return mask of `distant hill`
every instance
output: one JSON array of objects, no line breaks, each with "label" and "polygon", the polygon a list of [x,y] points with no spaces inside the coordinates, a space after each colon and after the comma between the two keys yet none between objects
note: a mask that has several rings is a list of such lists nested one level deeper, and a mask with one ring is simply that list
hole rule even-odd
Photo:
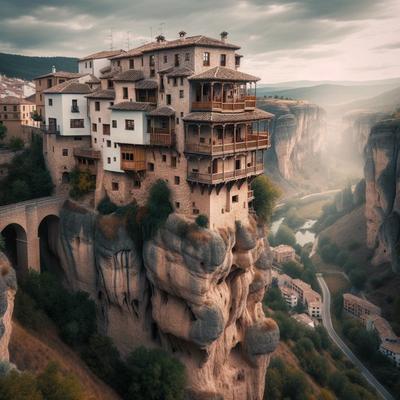
[{"label": "distant hill", "polygon": [[369,84],[353,86],[349,86],[334,84],[323,84],[315,86],[306,87],[292,88],[281,90],[273,90],[263,87],[257,89],[257,96],[274,96],[297,99],[304,99],[322,106],[329,106],[341,104],[376,96],[394,88],[397,85],[392,82],[383,82],[385,83]]},{"label": "distant hill", "polygon": [[53,65],[58,70],[73,72],[78,72],[77,58],[67,57],[34,57],[3,53],[0,53],[0,73],[9,77],[13,77],[31,80],[35,77],[50,72]]}]

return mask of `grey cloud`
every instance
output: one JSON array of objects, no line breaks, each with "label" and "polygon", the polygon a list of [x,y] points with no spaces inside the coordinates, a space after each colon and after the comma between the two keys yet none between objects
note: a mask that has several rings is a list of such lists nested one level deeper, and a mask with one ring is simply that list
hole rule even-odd
[{"label": "grey cloud", "polygon": [[380,46],[375,47],[374,50],[395,50],[400,49],[400,41],[398,42],[393,42],[384,44]]}]

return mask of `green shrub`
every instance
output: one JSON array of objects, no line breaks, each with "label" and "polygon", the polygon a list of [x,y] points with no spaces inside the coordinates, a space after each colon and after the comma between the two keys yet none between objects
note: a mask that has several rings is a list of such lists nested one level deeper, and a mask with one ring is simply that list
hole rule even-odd
[{"label": "green shrub", "polygon": [[69,173],[70,180],[70,184],[71,188],[69,193],[72,198],[77,199],[81,198],[81,197],[95,189],[95,179],[93,179],[89,170],[84,171],[77,169],[79,168],[75,168]]},{"label": "green shrub", "polygon": [[287,211],[285,218],[285,222],[290,228],[294,229],[298,228],[303,225],[306,221],[306,219],[302,217],[299,216],[297,210],[293,207]]},{"label": "green shrub", "polygon": [[336,262],[339,266],[343,267],[347,261],[349,256],[347,252],[343,250],[341,252],[340,250],[336,257]]},{"label": "green shrub", "polygon": [[288,307],[278,287],[270,287],[266,292],[265,296],[263,301],[265,305],[273,310],[287,311]]},{"label": "green shrub", "polygon": [[353,242],[349,243],[347,247],[349,251],[353,251],[358,249],[362,246],[361,245],[360,243],[356,241],[351,241]]},{"label": "green shrub", "polygon": [[5,138],[7,131],[7,127],[2,123],[0,123],[0,140],[3,140]]},{"label": "green shrub", "polygon": [[9,142],[8,145],[9,149],[15,152],[20,150],[24,148],[24,143],[22,139],[20,138],[12,137]]},{"label": "green shrub", "polygon": [[275,204],[277,200],[280,196],[280,191],[272,182],[266,175],[261,175],[255,178],[251,186],[254,193],[254,198],[253,203],[254,209],[256,213],[260,220],[265,223],[269,221],[271,217]]},{"label": "green shrub", "polygon": [[303,271],[303,269],[302,265],[295,261],[287,261],[289,262],[285,262],[282,266],[282,271],[286,274],[295,279],[300,279],[302,275]]},{"label": "green shrub", "polygon": [[117,206],[116,204],[112,202],[108,196],[107,194],[99,203],[97,207],[98,212],[103,215],[107,215],[112,213],[116,211],[118,207]]},{"label": "green shrub", "polygon": [[209,220],[207,216],[202,214],[201,214],[196,217],[195,221],[198,226],[204,228],[208,228],[209,224]]},{"label": "green shrub", "polygon": [[354,287],[360,290],[364,288],[367,278],[366,271],[361,268],[356,268],[358,269],[351,270],[349,274],[349,278],[351,282]]},{"label": "green shrub", "polygon": [[319,248],[319,252],[324,262],[329,263],[335,263],[339,250],[338,246],[337,245],[333,243],[328,243],[330,244],[326,244]]},{"label": "green shrub", "polygon": [[294,247],[296,243],[296,239],[293,231],[286,225],[282,223],[279,228],[274,238],[275,245],[286,244],[291,246]]},{"label": "green shrub", "polygon": [[185,370],[183,365],[177,360],[173,358],[163,351],[156,349],[147,349],[143,347],[139,347],[127,357],[127,364],[130,381],[127,397],[124,397],[128,400],[157,400],[161,399],[168,400],[183,400],[186,381]]}]

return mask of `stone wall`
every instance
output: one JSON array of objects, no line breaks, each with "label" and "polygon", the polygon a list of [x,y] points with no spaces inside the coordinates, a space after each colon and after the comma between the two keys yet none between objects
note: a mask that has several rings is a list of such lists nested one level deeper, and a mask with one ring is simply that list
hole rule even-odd
[{"label": "stone wall", "polygon": [[175,214],[171,214],[163,228],[139,249],[127,232],[125,217],[116,215],[100,216],[80,207],[76,203],[67,202],[61,212],[60,231],[60,250],[63,267],[67,280],[72,288],[86,290],[96,301],[98,306],[102,332],[112,337],[120,351],[125,355],[135,347],[141,345],[164,348],[183,362],[187,366],[189,398],[211,398],[215,395],[227,399],[263,399],[265,374],[269,359],[279,340],[279,332],[276,323],[264,315],[262,304],[265,288],[271,283],[271,254],[264,230],[252,219],[245,225],[237,221],[234,229],[207,230],[203,229]]}]

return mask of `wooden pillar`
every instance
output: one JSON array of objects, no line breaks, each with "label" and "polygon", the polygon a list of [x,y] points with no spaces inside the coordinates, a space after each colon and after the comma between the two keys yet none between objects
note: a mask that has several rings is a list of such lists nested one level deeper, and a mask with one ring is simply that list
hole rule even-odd
[{"label": "wooden pillar", "polygon": [[223,182],[225,179],[225,157],[222,157],[222,168],[223,178]]},{"label": "wooden pillar", "polygon": [[200,83],[201,89],[201,96],[200,101],[203,102],[203,83]]},{"label": "wooden pillar", "polygon": [[211,146],[211,153],[213,152],[213,148],[214,144],[213,137],[214,137],[213,132],[214,127],[211,123],[211,139],[210,137],[211,143],[210,142]]},{"label": "wooden pillar", "polygon": [[213,95],[214,89],[213,91],[214,82],[211,82],[211,104],[213,101]]},{"label": "wooden pillar", "polygon": [[222,124],[222,144],[223,154],[225,151],[224,143],[225,131],[225,124]]},{"label": "wooden pillar", "polygon": [[260,122],[258,119],[257,124],[257,146],[256,146],[258,150],[259,144],[259,126]]},{"label": "wooden pillar", "polygon": [[238,125],[234,124],[233,136],[234,142],[234,151],[236,151],[236,134],[237,126]]}]

